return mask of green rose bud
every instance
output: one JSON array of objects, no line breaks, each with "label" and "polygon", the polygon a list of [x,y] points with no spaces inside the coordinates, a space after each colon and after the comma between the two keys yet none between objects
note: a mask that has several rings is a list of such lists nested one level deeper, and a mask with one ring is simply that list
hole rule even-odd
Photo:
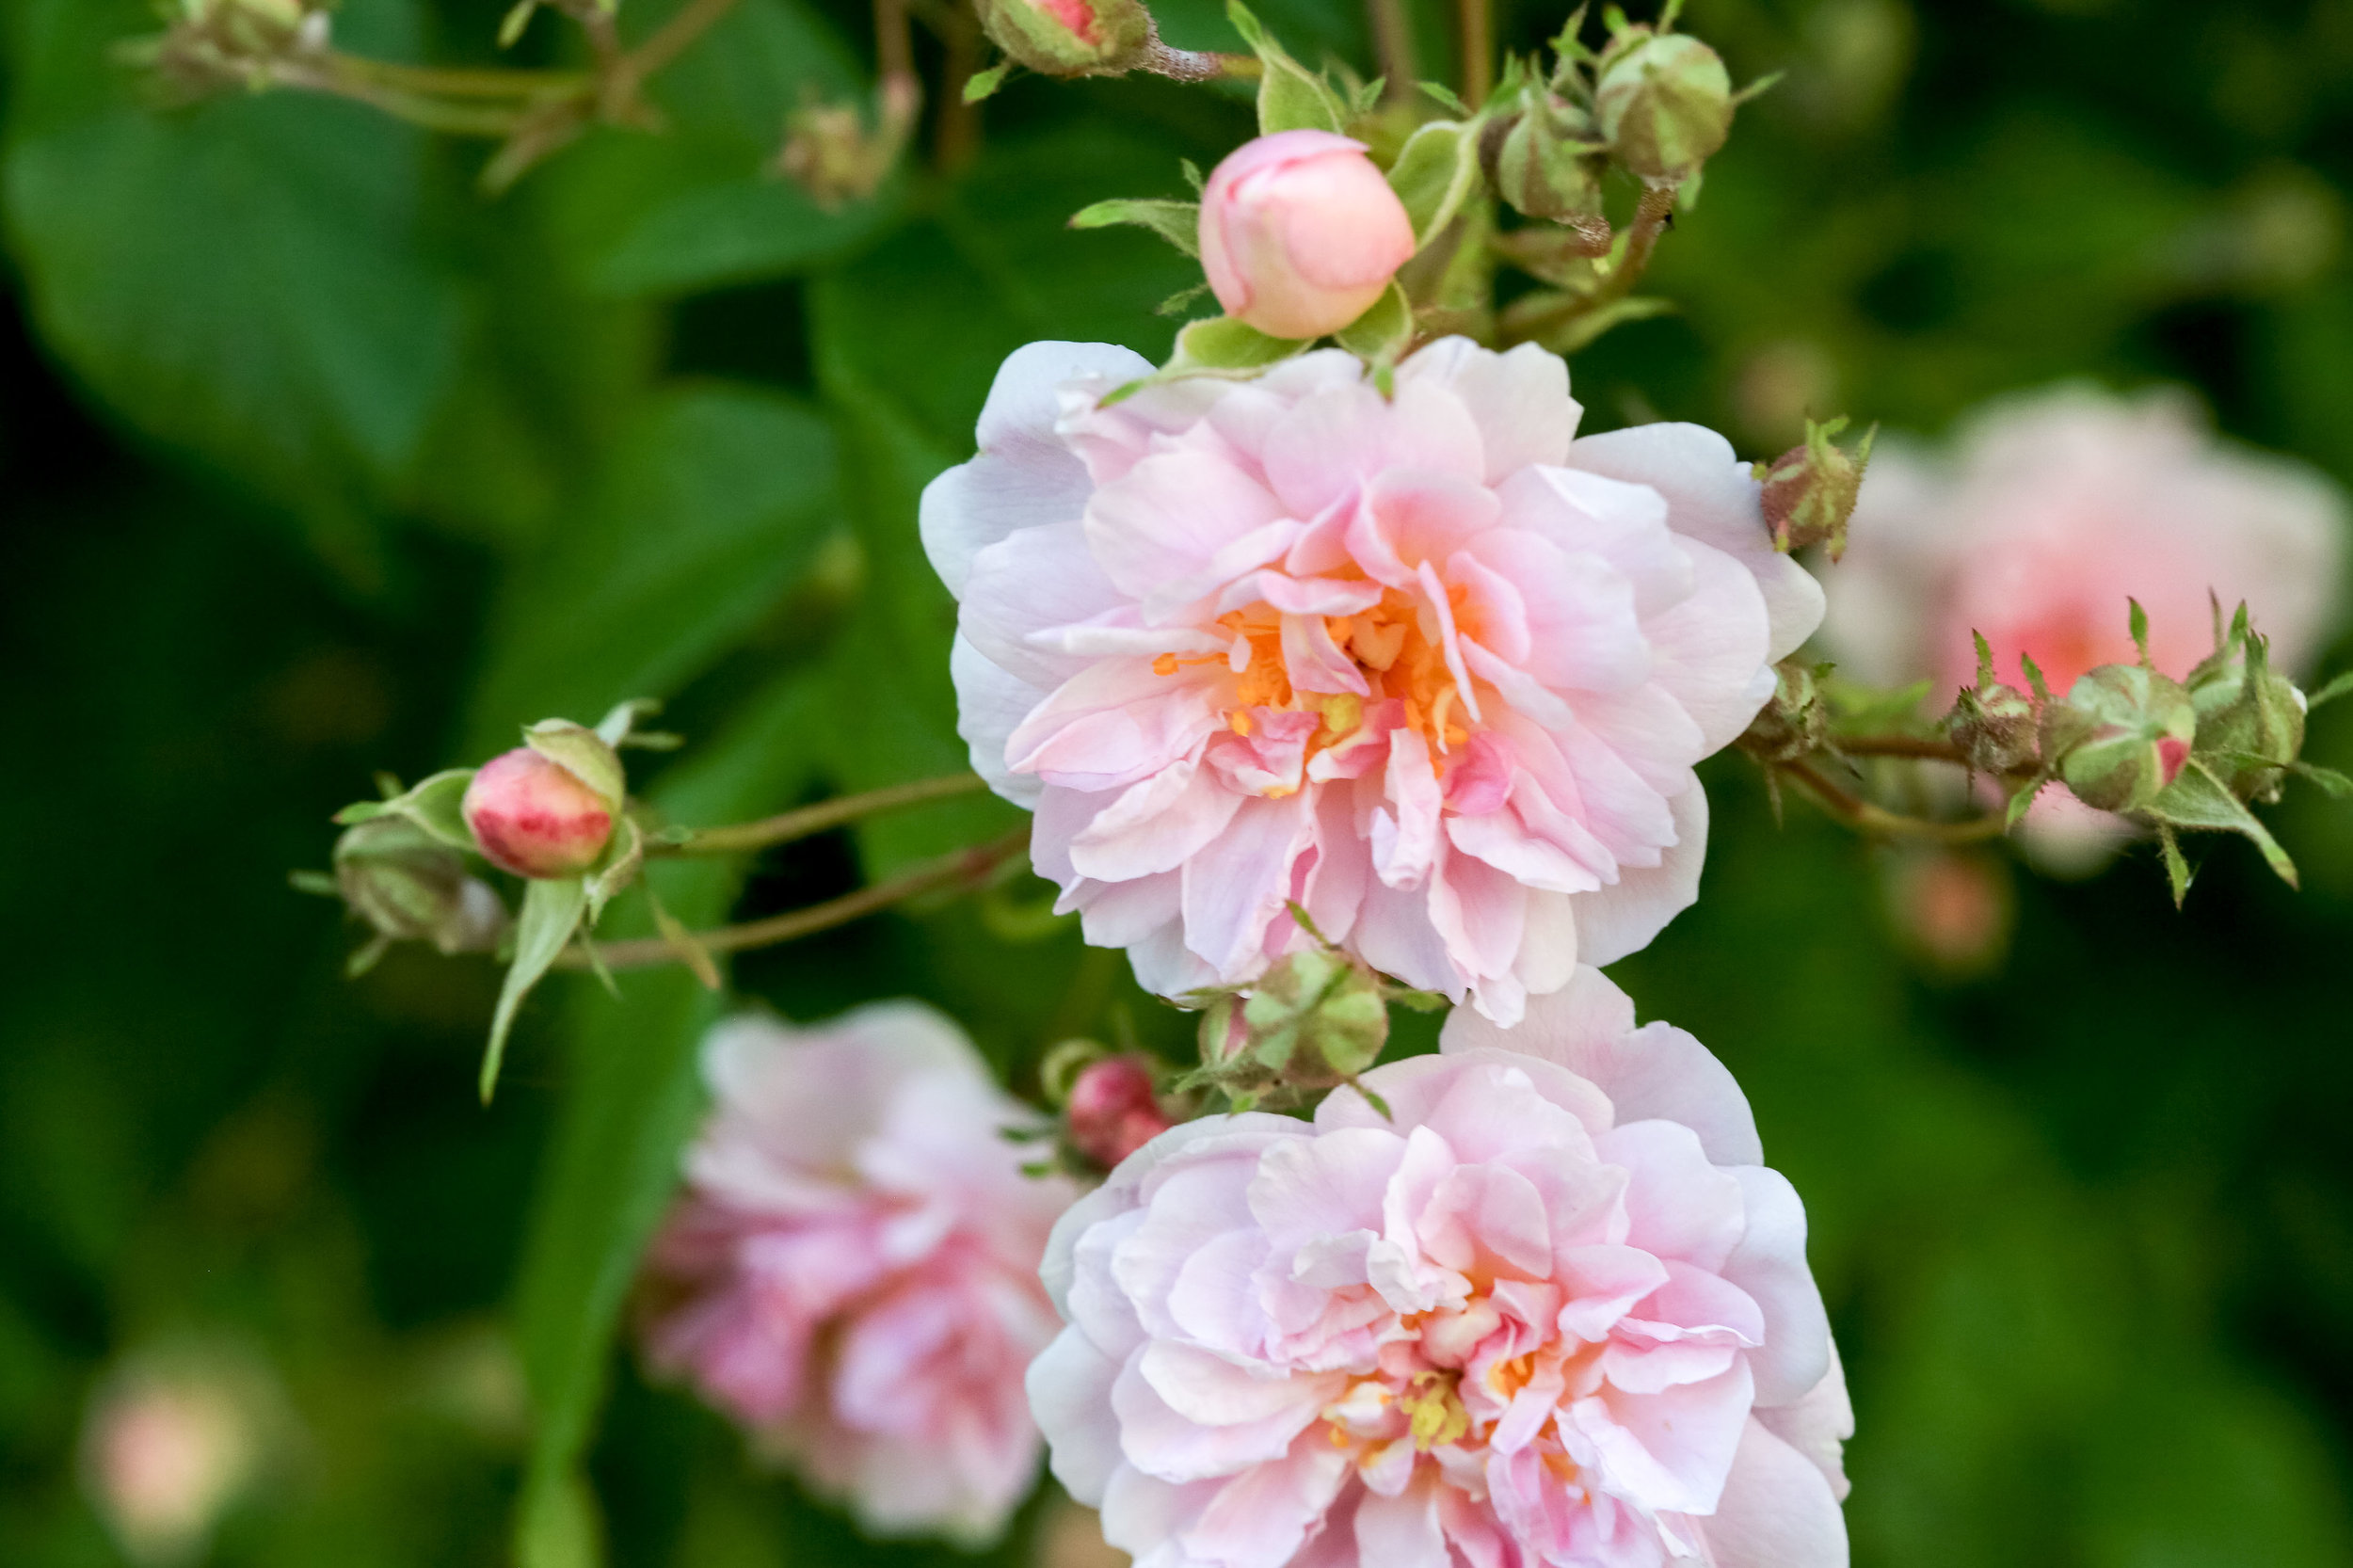
[{"label": "green rose bud", "polygon": [[1724,144],[1735,110],[1734,94],[1725,66],[1714,51],[1696,39],[1682,34],[1655,34],[1643,26],[1623,29],[1605,54],[1594,96],[1599,127],[1616,162],[1636,177],[1652,184],[1681,184]]},{"label": "green rose bud", "polygon": [[468,872],[463,855],[403,816],[383,816],[358,824],[342,834],[334,854],[335,881],[347,905],[385,938],[430,942],[445,954],[495,950],[508,927],[507,911],[489,886]]},{"label": "green rose bud", "polygon": [[1257,984],[1240,1011],[1252,1055],[1263,1065],[1281,1071],[1294,1085],[1312,1086],[1339,1082],[1368,1069],[1378,1058],[1387,1037],[1388,1016],[1380,983],[1372,973],[1331,952],[1319,949],[1294,953],[1276,963]]},{"label": "green rose bud", "polygon": [[2089,671],[2075,682],[2064,701],[2049,705],[2042,717],[2042,753],[2054,762],[2064,784],[2079,800],[2099,809],[2122,813],[2145,808],[2181,771],[2190,756],[2198,727],[2197,712],[2183,685],[2142,665],[2106,664]]},{"label": "green rose bud", "polygon": [[2040,760],[2038,705],[2033,698],[1995,679],[1991,648],[1982,634],[1974,634],[1977,658],[1977,684],[1958,693],[1955,705],[1945,721],[1948,735],[1962,752],[1970,769],[1998,776],[2022,770]]},{"label": "green rose bud", "polygon": [[1850,423],[1842,415],[1825,423],[1806,420],[1805,440],[1769,463],[1756,465],[1752,472],[1764,487],[1760,502],[1777,549],[1784,553],[1825,541],[1833,563],[1843,555],[1847,528],[1858,498],[1878,428],[1874,424],[1851,454],[1832,440]]},{"label": "green rose bud", "polygon": [[1496,120],[1481,140],[1482,162],[1497,193],[1518,213],[1608,235],[1600,182],[1606,167],[1606,149],[1585,113],[1539,84],[1532,83],[1520,89],[1518,113]]},{"label": "green rose bud", "polygon": [[1152,18],[1139,0],[977,0],[981,23],[989,39],[1014,61],[1039,73],[1056,76],[1116,74],[1141,65],[1158,43]]},{"label": "green rose bud", "polygon": [[1776,666],[1774,692],[1737,744],[1767,764],[1792,762],[1819,748],[1827,736],[1830,716],[1818,688],[1817,677],[1829,666],[1811,666],[1794,658]]},{"label": "green rose bud", "polygon": [[2306,722],[2306,700],[2299,689],[2269,667],[2267,640],[2250,632],[2244,604],[2214,653],[2193,669],[2184,682],[2197,712],[2196,752],[2238,798],[2276,800],[2286,766],[2300,756]]}]

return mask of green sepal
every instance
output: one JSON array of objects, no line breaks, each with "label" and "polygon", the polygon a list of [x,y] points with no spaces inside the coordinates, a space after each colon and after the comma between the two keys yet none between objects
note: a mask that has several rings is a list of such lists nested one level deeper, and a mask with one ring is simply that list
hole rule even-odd
[{"label": "green sepal", "polygon": [[1243,379],[1306,348],[1308,340],[1274,339],[1232,317],[1221,316],[1193,322],[1179,330],[1172,359],[1160,371],[1116,388],[1101,400],[1102,407],[1113,406],[1149,386],[1196,374]]},{"label": "green sepal", "polygon": [[2307,696],[2307,712],[2353,692],[2353,670],[2347,670],[2331,679],[2317,690]]},{"label": "green sepal", "polygon": [[1678,307],[1673,300],[1658,296],[1630,296],[1573,315],[1537,340],[1545,346],[1562,357],[1578,351],[1613,328],[1625,323],[1676,313]]},{"label": "green sepal", "polygon": [[1147,228],[1189,257],[1199,257],[1199,203],[1159,199],[1100,200],[1078,212],[1068,221],[1069,228],[1084,230],[1125,224]]},{"label": "green sepal", "polygon": [[2342,799],[2353,796],[2353,778],[2336,770],[2300,760],[2285,764],[2290,772],[2314,784],[2332,798]]},{"label": "green sepal", "polygon": [[585,879],[588,924],[594,926],[610,900],[635,880],[644,864],[646,839],[634,817],[623,812],[608,846],[601,868]]},{"label": "green sepal", "polygon": [[2051,780],[2051,776],[2046,773],[2037,776],[2023,786],[2010,797],[2005,811],[2004,832],[2014,830],[2026,814],[2036,797]]},{"label": "green sepal", "polygon": [[406,817],[435,839],[454,848],[478,853],[473,838],[463,818],[462,801],[475,772],[472,769],[452,769],[434,774],[406,791],[380,801],[356,803],[338,811],[331,820],[339,825],[349,826],[386,816]]},{"label": "green sepal", "polygon": [[1387,181],[1405,207],[1419,247],[1426,246],[1460,211],[1481,182],[1477,125],[1452,121],[1434,121],[1417,128],[1405,143],[1387,174]]},{"label": "green sepal", "polygon": [[2173,780],[2140,812],[2156,824],[2173,827],[2237,832],[2254,843],[2276,873],[2292,888],[2299,885],[2295,864],[2262,823],[2201,760],[2192,756]]},{"label": "green sepal", "polygon": [[1400,284],[1393,278],[1379,299],[1353,322],[1334,335],[1339,345],[1377,367],[1393,365],[1412,342],[1417,328],[1411,305]]},{"label": "green sepal", "polygon": [[2183,908],[2193,876],[2192,872],[2179,845],[2177,836],[2169,826],[2160,823],[2157,826],[2162,856],[2167,872],[2169,888],[2177,909]]},{"label": "green sepal", "polygon": [[1416,84],[1420,91],[1450,111],[1466,118],[1474,111],[1452,88],[1440,82],[1422,80]]},{"label": "green sepal", "polygon": [[552,965],[579,927],[588,901],[584,880],[573,879],[536,879],[527,882],[521,911],[516,929],[514,956],[508,968],[495,1011],[480,1075],[479,1091],[485,1105],[491,1101],[509,1032],[520,1003]]},{"label": "green sepal", "polygon": [[977,104],[990,97],[1003,86],[1016,67],[1016,62],[1007,58],[985,70],[975,72],[966,80],[962,91],[962,102],[967,104]]},{"label": "green sepal", "polygon": [[567,770],[616,809],[626,795],[626,776],[613,744],[598,731],[567,720],[550,719],[528,727],[523,733],[527,746]]},{"label": "green sepal", "polygon": [[1293,129],[1313,129],[1340,133],[1346,124],[1346,106],[1320,74],[1311,74],[1281,47],[1240,0],[1229,0],[1227,13],[1232,24],[1261,62],[1262,72],[1257,105],[1260,133],[1268,134]]},{"label": "green sepal", "polygon": [[1204,296],[1209,292],[1210,286],[1206,280],[1176,293],[1154,307],[1154,314],[1165,317],[1180,316]]}]

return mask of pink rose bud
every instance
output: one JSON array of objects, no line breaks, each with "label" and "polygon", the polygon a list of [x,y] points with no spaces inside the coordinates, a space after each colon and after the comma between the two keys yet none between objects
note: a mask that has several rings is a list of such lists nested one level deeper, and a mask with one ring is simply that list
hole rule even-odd
[{"label": "pink rose bud", "polygon": [[464,818],[485,857],[502,869],[530,879],[561,879],[583,874],[597,863],[612,833],[616,804],[563,765],[529,747],[519,747],[490,760],[478,770],[461,803]]},{"label": "pink rose bud", "polygon": [[1359,142],[1332,133],[1301,129],[1261,136],[1235,151],[1212,171],[1200,204],[1200,255],[1211,287],[1226,312],[1273,338],[1310,339],[1346,328],[1379,298],[1393,275],[1416,251],[1415,234],[1405,208]]},{"label": "pink rose bud", "polygon": [[1072,1085],[1065,1110],[1071,1145],[1088,1160],[1110,1170],[1174,1123],[1160,1107],[1149,1064],[1133,1055],[1101,1059],[1082,1069]]}]

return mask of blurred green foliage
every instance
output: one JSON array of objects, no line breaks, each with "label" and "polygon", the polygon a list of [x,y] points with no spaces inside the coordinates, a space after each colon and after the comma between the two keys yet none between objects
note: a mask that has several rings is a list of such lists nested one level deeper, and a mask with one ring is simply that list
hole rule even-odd
[{"label": "blurred green foliage", "polygon": [[[0,1561],[35,1568],[120,1560],[87,1496],[79,1432],[106,1369],[156,1346],[199,1344],[264,1367],[284,1407],[284,1451],[213,1543],[220,1563],[489,1564],[522,1544],[533,1564],[947,1564],[945,1549],[877,1544],[742,1459],[716,1418],[642,1380],[619,1340],[632,1266],[697,1107],[691,1047],[717,1004],[680,973],[627,976],[622,1004],[568,980],[532,1004],[495,1109],[473,1103],[472,1064],[496,981],[487,964],[400,952],[356,985],[339,976],[352,935],[282,876],[327,858],[329,813],[386,766],[410,777],[503,746],[516,723],[657,694],[693,745],[640,776],[679,821],[719,821],[960,766],[944,655],[952,609],[915,545],[920,486],[960,456],[997,360],[1032,337],[1108,338],[1160,356],[1174,328],[1150,307],[1194,280],[1149,236],[1061,227],[1096,199],[1179,193],[1178,155],[1208,165],[1249,132],[1242,100],[1159,82],[1016,83],[990,104],[979,155],[828,214],[762,170],[791,108],[870,79],[863,12],[835,0],[750,0],[655,86],[669,133],[597,132],[493,202],[472,187],[483,153],[320,99],[240,96],[157,115],[105,53],[151,20],[138,0],[8,0],[5,189],[11,299],[0,432],[8,755],[0,888],[11,921],[0,1035]],[[1644,1009],[1694,1029],[1741,1075],[1775,1160],[1800,1183],[1860,1409],[1849,1517],[1861,1565],[2281,1568],[2353,1562],[2353,1076],[2340,965],[2353,939],[2353,822],[2308,796],[2281,813],[2304,894],[2222,847],[2178,918],[2145,856],[2077,887],[2014,873],[2017,927],[2007,967],[1962,984],[1923,966],[1889,920],[1885,861],[1798,808],[1776,828],[1743,761],[1721,759],[1706,897],[1620,974]],[[1742,119],[1652,277],[1684,312],[1612,333],[1575,366],[1591,429],[1663,416],[1703,419],[1769,456],[1812,410],[1935,431],[1982,395],[2069,376],[2194,384],[2229,432],[2353,476],[2353,5],[1695,0],[1689,22],[1748,77],[1790,73]],[[1054,1039],[1089,1031],[1182,1051],[1187,1026],[1038,908],[1032,884],[740,960],[736,984],[799,1017],[909,992],[949,1005],[1018,1083]],[[966,800],[725,868],[665,865],[664,900],[693,924],[789,908],[1005,825],[1006,808]],[[492,0],[348,0],[338,39],[389,57],[488,62]],[[1299,55],[1365,60],[1365,23],[1344,0],[1270,0],[1260,9]],[[1158,7],[1174,43],[1232,46],[1213,4]],[[1415,33],[1430,74],[1449,71],[1444,8],[1416,0]],[[2353,704],[2314,724],[2315,760],[2353,765]],[[1504,38],[1530,47],[1558,16],[1506,6]],[[633,34],[668,8],[627,0]]]}]

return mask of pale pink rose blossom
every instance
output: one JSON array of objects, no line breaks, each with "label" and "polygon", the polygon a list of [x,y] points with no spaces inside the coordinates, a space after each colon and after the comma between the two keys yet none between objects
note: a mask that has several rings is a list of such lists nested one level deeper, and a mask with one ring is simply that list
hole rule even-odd
[{"label": "pale pink rose blossom", "polygon": [[1707,815],[1692,765],[1738,735],[1772,688],[1770,662],[1795,649],[1819,619],[1820,588],[1769,545],[1751,476],[1721,437],[1690,424],[1653,424],[1577,440],[1563,361],[1532,345],[1499,355],[1450,338],[1404,360],[1385,398],[1351,354],[1304,354],[1248,382],[1206,377],[1160,382],[1105,407],[1104,394],[1151,371],[1140,357],[1111,345],[1032,344],[1006,360],[980,421],[980,456],[936,478],[922,500],[925,547],[962,608],[952,666],[974,767],[1005,797],[1036,809],[1032,856],[1096,944],[1128,948],[1142,984],[1165,995],[1251,981],[1274,958],[1310,943],[1287,904],[1377,968],[1508,1021],[1582,963],[1606,963],[1642,946],[1696,894]]},{"label": "pale pink rose blossom", "polygon": [[1334,1091],[1309,1124],[1258,1112],[1189,1122],[1146,1144],[1057,1225],[1044,1272],[1068,1325],[1030,1371],[1030,1389],[1058,1478],[1078,1500],[1101,1507],[1106,1538],[1148,1568],[1647,1568],[1687,1560],[1724,1568],[1843,1568],[1842,1450],[1852,1416],[1806,1256],[1804,1209],[1785,1179],[1766,1167],[1748,1106],[1728,1072],[1690,1035],[1658,1023],[1637,1030],[1628,1000],[1595,970],[1584,968],[1509,1032],[1457,1010],[1435,1056],[1400,1061],[1364,1075],[1388,1115],[1353,1088]]},{"label": "pale pink rose blossom", "polygon": [[[2163,390],[2127,398],[2077,384],[1997,401],[1964,424],[1945,455],[1885,440],[1868,469],[1842,562],[1825,574],[1831,600],[1822,641],[1848,674],[1886,686],[1931,677],[1930,704],[1941,707],[1976,676],[1973,631],[1988,638],[1999,679],[2025,690],[2020,655],[2033,658],[2054,692],[2062,696],[2088,668],[2137,658],[2126,623],[2128,597],[2148,610],[2153,663],[2177,680],[2213,648],[2213,599],[2228,614],[2243,599],[2284,672],[2306,675],[2340,619],[2345,508],[2337,489],[2307,466],[2217,441],[2186,395]],[[2089,866],[2130,828],[2052,790],[2029,817],[2029,841],[2058,868]]]},{"label": "pale pink rose blossom", "polygon": [[867,1526],[884,1532],[938,1531],[971,1542],[994,1536],[1034,1480],[1040,1442],[1022,1392],[1023,1368],[1055,1329],[1035,1273],[1050,1226],[1077,1192],[1067,1179],[1023,1175],[1034,1154],[1000,1135],[1038,1120],[998,1088],[960,1031],[926,1006],[900,1001],[866,1007],[807,1030],[751,1016],[719,1025],[705,1045],[705,1069],[716,1104],[686,1159],[687,1191],[648,1253],[647,1353],[657,1370],[689,1380],[704,1397],[750,1431],[760,1449],[853,1504]]},{"label": "pale pink rose blossom", "polygon": [[1413,227],[1404,207],[1360,142],[1328,132],[1296,129],[1257,137],[1231,153],[1214,168],[1203,191],[1198,228],[1201,261],[1213,292],[1227,313],[1270,335],[1287,339],[1312,339],[1346,328],[1374,303],[1417,248]]}]

